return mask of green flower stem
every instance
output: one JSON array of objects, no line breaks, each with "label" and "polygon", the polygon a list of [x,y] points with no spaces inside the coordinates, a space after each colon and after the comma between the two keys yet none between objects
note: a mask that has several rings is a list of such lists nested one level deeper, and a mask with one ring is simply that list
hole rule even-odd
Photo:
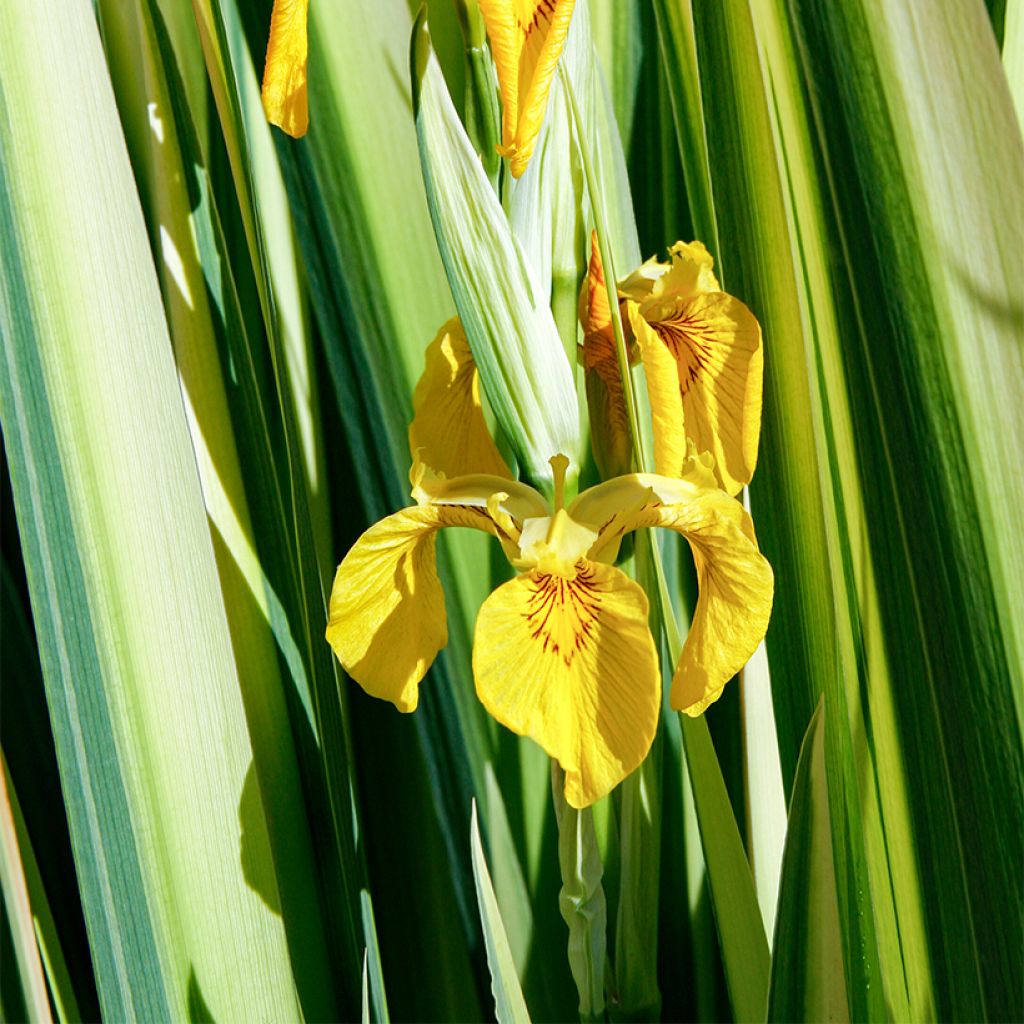
[{"label": "green flower stem", "polygon": [[633,382],[618,300],[616,273],[609,238],[602,194],[598,186],[587,137],[570,78],[564,66],[559,64],[559,73],[569,101],[578,141],[594,219],[616,345],[617,358],[632,441],[634,463],[639,472],[646,472],[646,463],[641,441],[642,437]]},{"label": "green flower stem", "polygon": [[603,869],[593,821],[592,808],[578,810],[568,805],[564,798],[564,773],[556,761],[551,760],[552,790],[558,830],[558,855],[563,885],[559,894],[559,909],[569,929],[568,960],[580,997],[579,1010],[581,1022],[604,1020],[604,971],[606,956],[606,900],[601,882]]},{"label": "green flower stem", "polygon": [[468,34],[465,54],[467,63],[466,94],[467,130],[480,156],[484,170],[493,186],[497,187],[501,161],[497,148],[501,134],[497,89],[490,54],[484,45],[470,44]]},{"label": "green flower stem", "polygon": [[[619,1011],[626,1017],[656,1018],[660,1010],[660,994],[657,981],[658,903],[660,860],[660,753],[657,739],[644,763],[623,782],[619,792],[621,873],[616,932],[616,953]],[[602,195],[593,166],[590,149],[568,72],[560,65],[560,72],[572,113],[595,224],[616,345],[616,352],[631,433],[633,462],[638,472],[646,471],[646,460],[636,394],[618,301],[616,273]],[[650,577],[650,559],[641,560],[641,572]]]},{"label": "green flower stem", "polygon": [[[732,1007],[737,1020],[763,1019],[767,1001],[770,955],[754,887],[740,833],[705,719],[679,714],[685,759],[693,787],[694,802],[712,893]],[[595,220],[632,439],[635,466],[644,473],[646,461],[618,302],[615,272],[607,235],[602,198],[598,190],[586,138],[568,74],[560,67],[578,135],[586,180]],[[658,544],[652,543],[650,548],[671,664],[677,664],[683,645],[668,590]]]}]

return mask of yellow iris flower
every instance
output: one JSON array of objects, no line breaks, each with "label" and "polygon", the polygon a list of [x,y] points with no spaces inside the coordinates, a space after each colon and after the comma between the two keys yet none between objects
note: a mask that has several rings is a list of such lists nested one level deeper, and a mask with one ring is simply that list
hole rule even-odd
[{"label": "yellow iris flower", "polygon": [[274,0],[261,95],[267,119],[293,137],[302,137],[308,129],[307,70],[307,30],[308,0]]},{"label": "yellow iris flower", "polygon": [[[751,311],[739,300],[722,291],[713,272],[713,259],[700,242],[671,246],[669,264],[650,259],[618,285],[618,296],[632,361],[643,361],[652,415],[656,472],[675,477],[687,457],[689,443],[713,456],[715,474],[721,487],[733,496],[750,481],[756,464],[761,418],[763,358],[760,326]],[[580,318],[584,329],[583,355],[596,457],[604,473],[621,472],[629,465],[630,441],[603,271],[595,237],[588,276],[581,298]]]},{"label": "yellow iris flower", "polygon": [[502,144],[497,151],[510,160],[510,173],[517,178],[524,172],[534,149],[546,109],[552,81],[567,37],[575,0],[479,0],[496,67],[502,103]]},{"label": "yellow iris flower", "polygon": [[475,367],[458,319],[447,323],[428,350],[426,368],[414,399],[412,494],[416,503],[369,527],[338,567],[331,595],[327,638],[346,671],[371,695],[389,700],[404,712],[417,708],[419,683],[447,639],[443,592],[436,572],[435,537],[442,527],[468,527],[488,533],[500,542],[517,576],[497,588],[483,603],[476,624],[472,662],[477,694],[490,713],[512,731],[535,739],[565,770],[565,798],[579,809],[601,798],[642,762],[654,738],[662,695],[656,648],[648,627],[648,601],[641,587],[613,566],[624,534],[649,526],[676,530],[688,539],[695,557],[700,593],[692,625],[672,682],[670,703],[692,715],[702,713],[749,657],[766,632],[772,602],[773,572],[757,547],[751,520],[741,505],[717,486],[708,456],[689,455],[674,478],[651,474],[622,476],[590,488],[565,507],[561,484],[569,461],[561,454],[551,458],[556,484],[553,507],[533,488],[513,478],[485,427]]}]

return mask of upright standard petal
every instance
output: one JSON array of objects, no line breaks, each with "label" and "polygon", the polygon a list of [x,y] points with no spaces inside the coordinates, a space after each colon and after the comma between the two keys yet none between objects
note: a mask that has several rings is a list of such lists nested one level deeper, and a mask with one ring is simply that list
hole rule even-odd
[{"label": "upright standard petal", "polygon": [[498,151],[510,160],[510,171],[513,177],[519,177],[525,169],[532,154],[547,105],[551,85],[569,28],[575,0],[479,0],[497,70],[503,107],[502,122],[502,145]]},{"label": "upright standard petal", "polygon": [[456,317],[446,323],[426,351],[425,368],[413,396],[414,416],[408,432],[412,457],[449,478],[473,473],[488,474],[509,478],[512,474],[492,439],[483,414],[478,373],[460,320]]},{"label": "upright standard petal", "polygon": [[371,695],[391,701],[402,712],[412,712],[418,705],[418,685],[440,649],[447,643],[446,616],[442,588],[436,572],[436,530],[448,526],[472,527],[497,535],[497,528],[485,509],[452,505],[424,506],[403,509],[370,527],[353,546],[337,570],[330,598],[330,614],[326,637],[346,671]]},{"label": "upright standard petal", "polygon": [[262,85],[262,100],[267,119],[293,137],[302,137],[308,129],[307,71],[307,28],[308,0],[274,0],[269,39]]},{"label": "upright standard petal", "polygon": [[500,586],[483,604],[477,620],[473,657],[477,694],[490,713],[515,733],[533,738],[566,772],[565,798],[573,807],[583,808],[603,797],[643,761],[655,736],[661,691],[656,651],[648,626],[648,602],[641,588],[613,567],[581,560],[567,573],[548,572],[541,566]]}]

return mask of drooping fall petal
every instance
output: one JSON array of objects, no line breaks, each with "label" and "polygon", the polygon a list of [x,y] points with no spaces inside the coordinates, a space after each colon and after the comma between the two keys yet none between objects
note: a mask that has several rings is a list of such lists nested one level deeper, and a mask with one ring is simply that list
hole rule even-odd
[{"label": "drooping fall petal", "polygon": [[532,154],[547,105],[551,85],[569,28],[575,0],[479,0],[497,70],[502,101],[502,145],[498,151],[510,160],[510,173],[518,178],[525,169]]},{"label": "drooping fall petal", "polygon": [[565,798],[573,807],[584,808],[602,797],[643,761],[655,736],[660,697],[660,681],[656,651],[648,626],[648,601],[641,588],[613,567],[583,560],[567,575],[542,571],[540,567],[499,587],[483,604],[476,625],[473,664],[478,696],[492,715],[517,734],[533,737],[566,772]]},{"label": "drooping fall petal", "polygon": [[326,637],[344,668],[370,695],[392,701],[400,711],[411,712],[418,706],[418,683],[447,641],[446,615],[442,588],[436,572],[436,531],[447,526],[473,527],[496,535],[495,523],[482,508],[452,505],[426,505],[401,510],[370,527],[357,541],[338,568],[330,597],[330,614]]},{"label": "drooping fall petal", "polygon": [[433,470],[451,478],[473,473],[490,474],[507,478],[512,475],[489,432],[482,410],[479,377],[461,323],[457,317],[446,323],[426,351],[425,367],[413,397],[414,416],[409,429],[409,441],[412,454]]},{"label": "drooping fall petal", "polygon": [[695,717],[720,696],[725,684],[746,664],[765,634],[771,614],[774,580],[771,566],[737,524],[731,512],[716,510],[712,501],[699,508],[670,506],[660,514],[658,525],[682,532],[691,546],[698,576],[699,597],[684,648],[673,678],[670,699],[671,706]]},{"label": "drooping fall petal", "polygon": [[273,10],[262,87],[262,100],[267,119],[293,137],[302,137],[308,128],[307,68],[307,28],[308,0],[275,0]]},{"label": "drooping fall petal", "polygon": [[583,493],[567,511],[575,520],[598,529],[599,536],[588,557],[606,560],[614,558],[623,533],[646,527],[670,528],[684,535],[692,548],[698,575],[699,597],[690,630],[674,675],[670,699],[673,707],[696,716],[718,697],[727,682],[749,659],[766,632],[772,605],[774,580],[771,567],[758,549],[750,516],[740,503],[717,488],[707,456],[690,454],[679,478],[637,473],[598,485]]}]

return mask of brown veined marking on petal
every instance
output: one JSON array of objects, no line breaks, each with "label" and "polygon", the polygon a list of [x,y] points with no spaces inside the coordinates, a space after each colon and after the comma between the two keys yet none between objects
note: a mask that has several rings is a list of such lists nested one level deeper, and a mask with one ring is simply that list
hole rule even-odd
[{"label": "brown veined marking on petal", "polygon": [[582,651],[593,630],[599,607],[598,591],[593,579],[593,571],[584,564],[578,564],[575,576],[568,578],[550,573],[537,572],[534,576],[534,591],[528,602],[528,609],[523,615],[530,627],[532,638],[540,640],[545,653],[561,656],[566,666],[570,667],[577,654]]},{"label": "brown veined marking on petal", "polygon": [[714,360],[712,345],[705,339],[705,335],[711,333],[706,326],[683,314],[675,318],[653,322],[652,326],[663,340],[677,362],[681,393],[685,397],[700,372],[708,370]]},{"label": "brown veined marking on petal", "polygon": [[597,529],[598,539],[587,553],[586,557],[610,564],[617,558],[621,542],[625,535],[635,529],[634,520],[636,516],[643,516],[650,510],[659,506],[660,502],[656,499],[645,503],[635,510],[614,513]]},{"label": "brown veined marking on petal", "polygon": [[[521,1],[517,6],[516,18],[519,27],[527,37],[536,28],[542,13],[546,13],[549,17],[554,15],[556,0],[527,0],[525,6]],[[524,19],[524,13],[529,16],[528,24]]]},{"label": "brown veined marking on petal", "polygon": [[[520,92],[518,113],[520,120],[526,115],[532,84],[549,35],[548,31],[541,31],[541,21],[543,16],[545,28],[549,29],[556,13],[557,0],[527,0],[524,5],[521,1],[517,4],[516,18],[518,27],[522,34],[520,46],[518,67]],[[517,134],[521,129],[521,123],[516,128]]]},{"label": "brown veined marking on petal", "polygon": [[[695,442],[699,450],[710,450],[716,459],[716,474],[727,491],[733,494],[749,480],[755,463],[760,407],[758,399],[756,414],[746,415],[753,369],[758,363],[760,336],[753,318],[742,304],[723,293],[708,293],[668,307],[661,316],[651,318],[651,325],[675,359],[683,407],[686,435]],[[732,315],[727,317],[731,322],[726,328],[715,322],[721,317],[717,307],[734,303],[746,313],[756,332],[746,331]]]},{"label": "brown veined marking on petal", "polygon": [[[546,32],[539,31],[542,14],[546,23],[550,23],[555,11],[555,0],[543,0],[535,4],[529,3],[525,15],[523,10],[517,10],[516,18],[521,37],[518,66],[520,97],[519,118],[523,117],[530,90],[530,72],[535,72],[546,41]],[[518,124],[516,128],[517,134],[520,129]],[[533,7],[532,14],[528,8]]]},{"label": "brown veined marking on petal", "polygon": [[[497,523],[493,520],[486,509],[473,505],[458,505],[452,504],[448,507],[455,508],[469,520],[477,520],[476,524],[470,522],[450,524],[456,526],[475,527],[484,532],[490,533],[498,539],[512,540],[508,533]],[[445,503],[439,503],[433,507],[440,507]]]}]

